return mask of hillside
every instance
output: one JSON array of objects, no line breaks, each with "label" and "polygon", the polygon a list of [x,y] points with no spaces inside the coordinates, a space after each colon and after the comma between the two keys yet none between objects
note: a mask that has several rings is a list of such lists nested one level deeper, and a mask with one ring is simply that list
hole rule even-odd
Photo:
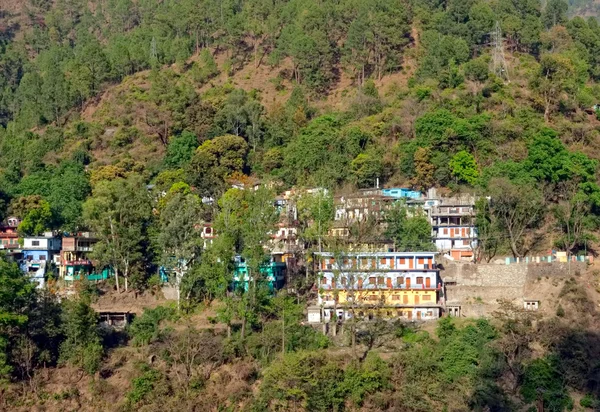
[{"label": "hillside", "polygon": [[595,0],[569,0],[569,13],[574,16],[581,16],[586,18],[588,17],[597,18],[600,10],[600,4]]},{"label": "hillside", "polygon": [[[584,411],[600,409],[599,269],[594,260],[600,246],[600,27],[594,18],[594,1],[534,0],[28,0],[0,2],[0,279],[0,410],[390,411]],[[100,311],[135,312],[133,323],[121,331],[99,322]],[[37,289],[32,281],[40,277],[48,287]]]}]

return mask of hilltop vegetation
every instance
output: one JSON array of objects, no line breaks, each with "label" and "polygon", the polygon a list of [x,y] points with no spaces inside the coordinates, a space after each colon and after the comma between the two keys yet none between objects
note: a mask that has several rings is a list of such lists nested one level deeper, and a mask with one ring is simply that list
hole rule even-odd
[{"label": "hilltop vegetation", "polygon": [[[543,8],[535,1],[496,1],[456,0],[451,2],[387,0],[368,2],[200,2],[195,0],[158,2],[125,0],[108,2],[32,1],[18,10],[5,12],[0,60],[3,73],[0,104],[0,179],[4,202],[12,205],[10,213],[26,217],[29,196],[38,196],[51,209],[45,227],[73,229],[82,228],[81,205],[97,182],[137,174],[167,190],[172,183],[185,182],[200,196],[220,197],[228,179],[252,175],[288,186],[369,187],[379,178],[382,183],[426,189],[433,185],[454,191],[511,192],[501,203],[480,204],[480,224],[487,229],[487,252],[500,249],[520,257],[533,249],[551,247],[541,234],[555,231],[555,245],[576,252],[593,244],[598,223],[596,171],[599,156],[598,121],[592,107],[600,100],[598,64],[600,29],[595,19],[568,18],[566,2],[551,0]],[[506,66],[490,46],[497,22],[502,31]],[[507,221],[507,207],[523,210],[521,222]]]}]

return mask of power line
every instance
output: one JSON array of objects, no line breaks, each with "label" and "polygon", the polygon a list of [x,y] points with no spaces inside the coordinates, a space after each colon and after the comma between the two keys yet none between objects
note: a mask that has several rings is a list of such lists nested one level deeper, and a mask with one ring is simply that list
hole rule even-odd
[{"label": "power line", "polygon": [[494,31],[490,34],[492,39],[492,71],[499,77],[505,79],[505,81],[510,82],[508,72],[508,68],[505,57],[504,50],[504,44],[500,24],[497,20],[496,22]]}]

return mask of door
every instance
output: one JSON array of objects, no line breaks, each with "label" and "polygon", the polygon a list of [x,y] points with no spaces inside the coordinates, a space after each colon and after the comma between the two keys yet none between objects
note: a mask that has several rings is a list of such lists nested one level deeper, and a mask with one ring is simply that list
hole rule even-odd
[{"label": "door", "polygon": [[363,285],[363,279],[359,277],[358,280],[358,289],[362,289]]},{"label": "door", "polygon": [[409,259],[408,261],[409,265],[409,269],[413,269],[414,267],[414,261],[413,259]]},{"label": "door", "polygon": [[421,312],[419,311],[418,310],[416,314],[417,316],[417,320],[420,320],[421,318]]},{"label": "door", "polygon": [[387,286],[390,290],[392,287],[392,279],[393,278],[389,277],[387,279]]},{"label": "door", "polygon": [[431,278],[427,277],[425,280],[425,287],[428,289],[432,288],[431,287]]},{"label": "door", "polygon": [[420,299],[419,295],[415,295],[414,299],[414,303],[415,305],[419,305],[420,301]]},{"label": "door", "polygon": [[408,295],[405,294],[403,297],[403,304],[406,304],[404,305],[408,304]]},{"label": "door", "polygon": [[462,236],[463,238],[467,236],[466,233],[466,228],[462,228],[461,233],[462,231]]},{"label": "door", "polygon": [[408,277],[405,278],[406,288],[409,289],[410,289],[411,285],[411,279]]},{"label": "door", "polygon": [[408,319],[411,320],[412,320],[412,310],[409,310],[408,313]]}]

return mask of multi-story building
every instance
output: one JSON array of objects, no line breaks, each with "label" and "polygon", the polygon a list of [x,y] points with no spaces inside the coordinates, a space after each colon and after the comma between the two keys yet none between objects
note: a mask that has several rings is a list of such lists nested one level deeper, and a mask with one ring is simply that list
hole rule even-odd
[{"label": "multi-story building", "polygon": [[58,263],[58,259],[61,247],[61,239],[51,232],[47,232],[42,236],[38,236],[24,237],[23,242],[22,251],[21,270],[31,277],[32,281],[37,282],[39,287],[44,287],[46,275],[50,263]]},{"label": "multi-story building", "polygon": [[443,253],[449,255],[456,260],[474,258],[474,251],[477,246],[477,230],[475,224],[475,215],[474,210],[475,198],[470,196],[463,197],[440,198],[439,203],[431,207],[430,213],[433,231],[434,242],[438,250]]},{"label": "multi-story building", "polygon": [[216,237],[216,233],[212,223],[203,223],[202,226],[201,238],[203,239],[203,248],[205,249],[210,245],[212,245],[214,240]]},{"label": "multi-story building", "polygon": [[20,224],[20,220],[15,217],[9,217],[0,226],[0,241],[1,243],[0,248],[6,250],[12,251],[16,249],[20,249],[20,245],[18,239],[19,237],[17,231],[18,225]]},{"label": "multi-story building", "polygon": [[95,273],[93,264],[91,260],[91,254],[98,240],[91,232],[83,232],[72,235],[63,237],[62,242],[62,249],[60,255],[60,259],[59,274],[61,278],[68,282],[78,280],[83,276],[96,280],[105,279],[110,275],[109,271],[105,270],[99,273]]},{"label": "multi-story building", "polygon": [[[286,264],[283,262],[278,262],[272,259],[260,266],[260,275],[261,281],[266,283],[271,292],[282,288],[285,282],[286,270]],[[240,256],[236,256],[234,260],[235,268],[232,287],[234,289],[242,288],[247,291],[249,287],[249,283],[252,278],[247,262]]]},{"label": "multi-story building", "polygon": [[355,252],[336,255],[332,253],[317,253],[314,260],[319,274],[318,289],[318,304],[321,309],[320,321],[329,322],[332,316],[342,320],[354,317],[361,318],[381,317],[386,318],[402,318],[408,320],[426,320],[438,318],[441,306],[438,301],[438,293],[441,289],[441,281],[435,259],[436,252],[397,252],[367,253]]}]

